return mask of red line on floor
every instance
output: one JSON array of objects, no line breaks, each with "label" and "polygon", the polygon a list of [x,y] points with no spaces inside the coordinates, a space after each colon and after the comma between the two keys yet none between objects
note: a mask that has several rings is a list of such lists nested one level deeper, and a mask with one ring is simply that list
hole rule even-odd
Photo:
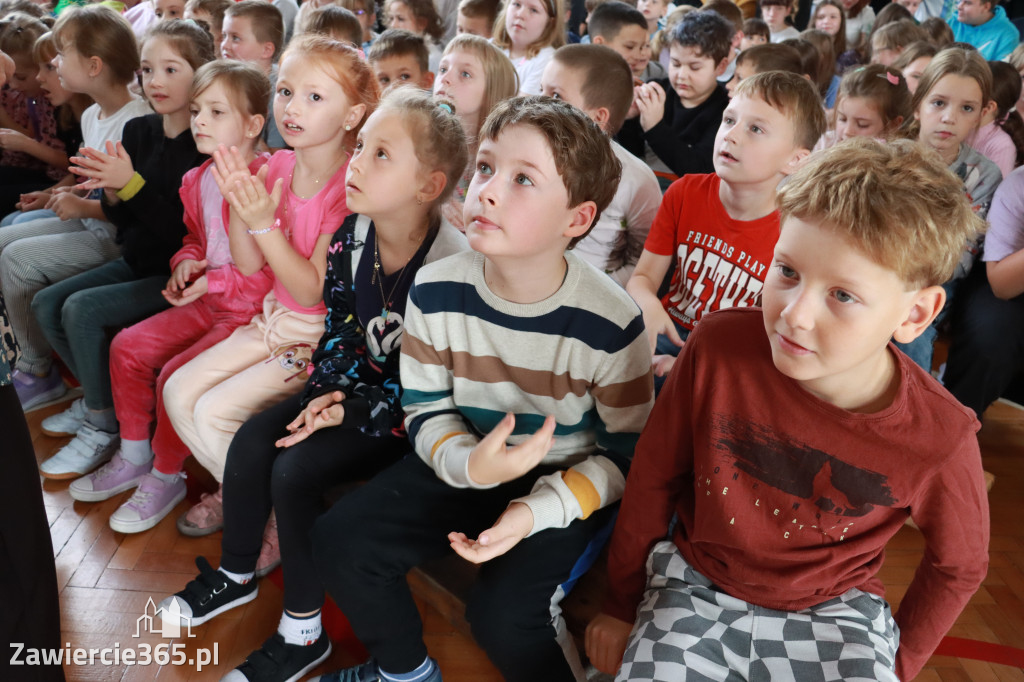
[{"label": "red line on floor", "polygon": [[1020,668],[1024,668],[1024,649],[998,644],[954,637],[945,637],[934,654],[977,660]]}]

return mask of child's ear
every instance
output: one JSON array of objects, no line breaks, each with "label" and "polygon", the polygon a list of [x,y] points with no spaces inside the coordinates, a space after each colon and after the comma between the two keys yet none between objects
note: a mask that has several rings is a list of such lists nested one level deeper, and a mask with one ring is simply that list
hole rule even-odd
[{"label": "child's ear", "polygon": [[894,332],[893,337],[898,343],[909,343],[920,336],[930,325],[943,309],[946,299],[946,293],[942,286],[935,285],[923,288],[915,294],[910,308],[905,319]]},{"label": "child's ear", "polygon": [[598,108],[587,112],[592,120],[603,130],[607,130],[607,125],[610,118],[610,113],[607,107],[600,107]]},{"label": "child's ear", "polygon": [[596,203],[592,201],[585,201],[571,209],[573,213],[572,221],[568,227],[563,233],[563,236],[571,238],[579,237],[587,233],[590,228],[597,213]]},{"label": "child's ear", "polygon": [[254,138],[258,136],[262,130],[265,123],[265,117],[261,114],[255,114],[250,116],[245,128],[246,138]]},{"label": "child's ear", "polygon": [[785,163],[780,171],[782,174],[788,176],[795,172],[804,164],[811,154],[811,150],[804,148],[797,148]]},{"label": "child's ear", "polygon": [[351,128],[355,128],[363,118],[366,112],[366,104],[361,103],[351,106],[344,122],[345,126]]},{"label": "child's ear", "polygon": [[86,63],[86,69],[89,76],[94,77],[99,76],[103,69],[104,63],[102,59],[98,56],[92,56],[87,58]]},{"label": "child's ear", "polygon": [[607,44],[603,36],[592,36],[591,40],[592,44],[598,45],[602,45]]},{"label": "child's ear", "polygon": [[274,43],[270,42],[266,42],[261,44],[261,53],[260,58],[266,60],[272,60],[275,54],[275,50]]},{"label": "child's ear", "polygon": [[989,115],[994,112],[998,110],[998,103],[994,100],[989,100],[987,104],[983,108],[981,114],[983,118]]},{"label": "child's ear", "polygon": [[421,80],[421,87],[426,90],[431,91],[435,80],[435,74],[430,71],[424,71]]},{"label": "child's ear", "polygon": [[432,203],[442,193],[446,186],[447,182],[446,174],[440,170],[436,170],[428,173],[417,194],[417,201],[420,202]]}]

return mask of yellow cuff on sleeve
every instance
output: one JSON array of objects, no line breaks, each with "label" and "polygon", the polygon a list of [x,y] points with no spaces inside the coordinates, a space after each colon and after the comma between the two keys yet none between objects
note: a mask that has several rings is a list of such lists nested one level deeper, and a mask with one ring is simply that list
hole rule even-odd
[{"label": "yellow cuff on sleeve", "polygon": [[142,188],[145,184],[144,178],[136,171],[125,186],[116,192],[116,196],[123,201],[127,201],[134,197]]}]

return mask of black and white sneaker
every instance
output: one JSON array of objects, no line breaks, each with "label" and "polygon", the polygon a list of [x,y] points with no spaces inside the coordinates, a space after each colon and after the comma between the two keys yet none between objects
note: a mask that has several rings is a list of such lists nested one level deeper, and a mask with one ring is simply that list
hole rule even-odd
[{"label": "black and white sneaker", "polygon": [[332,648],[326,631],[322,631],[316,642],[307,646],[288,644],[280,633],[276,633],[264,643],[260,649],[250,654],[242,664],[222,678],[221,682],[296,682],[330,656]]},{"label": "black and white sneaker", "polygon": [[187,584],[185,589],[161,601],[158,610],[165,622],[178,616],[180,625],[198,626],[226,611],[254,600],[258,593],[258,583],[254,579],[244,584],[239,584],[228,578],[224,573],[212,568],[204,557],[196,557],[195,562],[200,572],[198,576]]}]

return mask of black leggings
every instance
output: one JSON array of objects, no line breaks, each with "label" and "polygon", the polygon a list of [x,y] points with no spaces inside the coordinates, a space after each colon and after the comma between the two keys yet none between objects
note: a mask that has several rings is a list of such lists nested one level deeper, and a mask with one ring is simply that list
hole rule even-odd
[{"label": "black leggings", "polygon": [[409,449],[408,440],[392,436],[369,437],[357,429],[338,427],[321,429],[296,445],[282,450],[273,444],[288,433],[285,427],[299,415],[301,395],[296,395],[250,418],[237,432],[229,448],[223,482],[224,520],[221,566],[231,572],[244,573],[253,571],[261,549],[263,532],[272,507],[276,510],[284,580],[284,608],[294,613],[307,613],[320,608],[324,600],[324,592],[313,566],[309,534],[315,520],[324,510],[323,494],[332,487],[343,482],[368,478],[392,463]]},{"label": "black leggings", "polygon": [[[446,534],[458,530],[473,538],[493,525],[511,500],[529,494],[538,477],[555,470],[541,466],[522,478],[488,489],[454,488],[445,483],[416,455],[412,453],[339,501],[315,523],[312,538],[316,565],[327,590],[346,615],[357,636],[385,672],[410,672],[428,656],[422,637],[422,624],[405,576],[409,569],[433,558],[453,553]],[[614,507],[605,507],[584,520],[575,520],[565,529],[548,529],[522,540],[507,553],[483,564],[467,606],[467,615],[475,638],[508,681],[574,682],[575,678],[568,659],[577,657],[560,616],[553,616],[552,607],[561,596],[561,587],[595,534],[612,520]]]}]

